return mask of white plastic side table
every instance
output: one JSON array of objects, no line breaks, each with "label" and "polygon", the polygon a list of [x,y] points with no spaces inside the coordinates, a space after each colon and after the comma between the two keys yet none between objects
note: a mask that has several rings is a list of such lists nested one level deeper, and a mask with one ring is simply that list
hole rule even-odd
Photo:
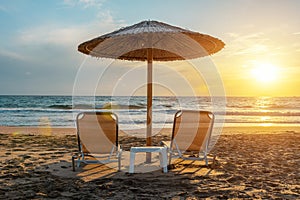
[{"label": "white plastic side table", "polygon": [[157,152],[159,153],[160,165],[163,169],[163,172],[166,173],[168,172],[167,165],[167,147],[148,146],[147,146],[145,147],[131,147],[130,152],[130,160],[129,173],[134,173],[135,155],[136,153],[145,152],[154,153],[152,152]]}]

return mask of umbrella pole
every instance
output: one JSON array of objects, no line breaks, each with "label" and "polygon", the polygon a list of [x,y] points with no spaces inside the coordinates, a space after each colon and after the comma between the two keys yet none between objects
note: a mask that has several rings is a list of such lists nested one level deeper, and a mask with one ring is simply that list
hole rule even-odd
[{"label": "umbrella pole", "polygon": [[[153,69],[152,65],[153,61],[153,53],[152,48],[148,48],[147,51],[147,127],[146,144],[147,146],[151,146],[152,128],[152,73]],[[151,161],[151,153],[146,153],[146,163],[150,163]]]}]

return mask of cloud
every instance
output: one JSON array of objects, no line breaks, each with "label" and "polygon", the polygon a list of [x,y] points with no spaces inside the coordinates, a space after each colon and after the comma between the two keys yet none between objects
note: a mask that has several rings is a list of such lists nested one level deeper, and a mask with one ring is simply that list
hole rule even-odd
[{"label": "cloud", "polygon": [[269,45],[269,39],[265,34],[261,32],[255,33],[246,34],[246,35],[231,32],[231,33],[224,34],[228,37],[224,51],[219,52],[221,55],[229,57],[239,55],[252,55],[264,53],[269,51],[270,46]]},{"label": "cloud", "polygon": [[5,12],[9,11],[8,10],[7,8],[1,5],[0,6],[0,11]]},{"label": "cloud", "polygon": [[124,25],[124,21],[115,21],[110,11],[105,9],[100,8],[101,3],[104,0],[64,0],[64,3],[70,5],[79,6],[79,4],[84,4],[84,6],[89,6],[96,5],[98,6],[95,13],[95,17],[90,22],[82,24],[71,24],[67,26],[62,22],[56,22],[52,24],[47,23],[47,24],[38,25],[33,27],[27,27],[19,31],[17,37],[17,42],[22,45],[43,45],[48,44],[63,46],[72,46],[77,45],[81,42],[112,31],[121,27]]},{"label": "cloud", "polygon": [[245,55],[258,54],[268,52],[269,49],[267,45],[259,44],[254,44],[252,45],[248,45],[250,46],[244,45],[243,45],[239,47],[237,47],[237,49],[236,53],[233,54],[236,55]]},{"label": "cloud", "polygon": [[227,35],[232,38],[238,38],[240,35],[238,33],[230,32],[228,33],[223,34],[226,35]]},{"label": "cloud", "polygon": [[105,1],[106,0],[64,0],[63,3],[64,5],[73,7],[75,6],[79,6],[84,8],[84,9],[92,7],[96,7],[100,8]]},{"label": "cloud", "polygon": [[25,29],[19,32],[16,38],[17,46],[24,45],[29,46],[51,45],[65,47],[76,46],[80,43],[105,33],[110,32],[115,29],[120,28],[120,23],[113,20],[113,17],[108,14],[108,15],[102,18],[102,20],[90,22],[89,24],[73,25],[67,26],[57,25],[44,25],[28,28]]},{"label": "cloud", "polygon": [[[1,70],[0,85],[12,79],[13,84],[10,88],[0,89],[0,93],[26,93],[30,94],[43,93],[49,93],[58,94],[63,93],[71,93],[76,73],[85,56],[77,51],[77,46],[81,43],[88,40],[103,34],[110,32],[123,26],[122,21],[115,20],[110,11],[103,8],[97,7],[96,9],[86,10],[80,10],[78,14],[83,15],[87,12],[93,13],[93,16],[89,22],[71,24],[64,21],[55,21],[51,23],[46,19],[38,24],[33,24],[30,26],[23,26],[8,37],[7,43],[0,47],[0,56],[1,66],[6,67]],[[98,60],[90,58],[91,63],[96,63],[91,67],[96,66],[97,71],[104,64]],[[88,5],[94,4],[90,1],[78,2],[77,3]],[[28,91],[23,90],[20,92],[18,88],[28,88]],[[56,80],[54,85],[52,80]],[[69,1],[70,4],[74,1]]]},{"label": "cloud", "polygon": [[15,60],[25,61],[29,60],[29,58],[19,53],[12,51],[5,49],[7,50],[1,49],[0,50],[0,57],[4,57]]},{"label": "cloud", "polygon": [[77,15],[83,15],[87,12],[94,14],[89,22],[73,24],[66,25],[63,21],[57,21],[51,24],[47,23],[39,24],[35,26],[31,27],[26,27],[18,32],[18,34],[16,37],[16,42],[21,45],[32,45],[36,46],[43,45],[52,45],[68,47],[72,47],[76,46],[80,43],[100,35],[107,33],[124,26],[124,21],[120,20],[115,20],[111,12],[107,9],[103,7],[103,3],[107,0],[63,0],[63,5],[69,7],[75,7],[81,9]]},{"label": "cloud", "polygon": [[85,31],[84,31],[83,27],[62,27],[56,26],[42,25],[44,26],[39,26],[31,28],[24,30],[19,33],[17,41],[21,44],[26,45],[41,45],[46,44],[61,45],[63,46],[72,44],[76,41],[81,38]]},{"label": "cloud", "polygon": [[272,29],[267,29],[260,32],[254,32],[257,30],[238,32],[229,32],[225,34],[224,40],[226,44],[225,49],[220,52],[215,56],[224,56],[230,58],[238,56],[245,57],[245,56],[249,57],[273,57],[274,58],[280,56],[294,55],[295,52],[299,52],[300,43],[298,42],[299,38],[300,32],[291,32],[287,30],[278,29],[277,27]]}]

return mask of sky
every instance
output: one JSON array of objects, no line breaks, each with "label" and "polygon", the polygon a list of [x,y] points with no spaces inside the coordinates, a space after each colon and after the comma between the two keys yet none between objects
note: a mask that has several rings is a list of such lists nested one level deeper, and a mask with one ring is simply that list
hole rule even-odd
[{"label": "sky", "polygon": [[224,49],[217,53],[208,57],[184,62],[154,63],[154,95],[201,95],[252,96],[300,96],[300,17],[300,0],[294,0],[193,0],[185,1],[177,0],[153,1],[141,0],[53,0],[49,1],[27,0],[0,0],[0,7],[0,95],[89,95],[93,94],[102,95],[145,95],[146,63],[119,61],[92,58],[77,51],[77,46],[81,43],[96,37],[145,20],[155,20],[213,36],[219,38],[226,44]]}]

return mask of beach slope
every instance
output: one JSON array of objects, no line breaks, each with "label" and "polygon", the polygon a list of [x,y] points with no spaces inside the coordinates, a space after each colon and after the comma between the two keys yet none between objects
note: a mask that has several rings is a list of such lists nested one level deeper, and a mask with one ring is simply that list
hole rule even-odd
[{"label": "beach slope", "polygon": [[[218,156],[215,165],[207,167],[201,162],[192,163],[176,161],[166,174],[159,170],[143,173],[129,174],[125,171],[119,172],[102,165],[84,167],[73,172],[71,166],[71,156],[77,148],[75,129],[54,128],[46,129],[27,127],[18,128],[14,127],[0,127],[1,150],[0,160],[1,164],[0,185],[0,197],[6,199],[45,199],[49,198],[72,199],[97,199],[101,198],[122,199],[182,199],[208,198],[217,199],[239,198],[266,199],[300,199],[300,135],[299,128],[295,127],[275,128],[277,127],[226,128],[211,152]],[[129,150],[130,146],[145,145],[145,139],[122,135],[120,141],[125,151]],[[153,141],[155,145],[161,140],[169,140],[170,130],[164,130],[162,135],[156,135]]]}]

